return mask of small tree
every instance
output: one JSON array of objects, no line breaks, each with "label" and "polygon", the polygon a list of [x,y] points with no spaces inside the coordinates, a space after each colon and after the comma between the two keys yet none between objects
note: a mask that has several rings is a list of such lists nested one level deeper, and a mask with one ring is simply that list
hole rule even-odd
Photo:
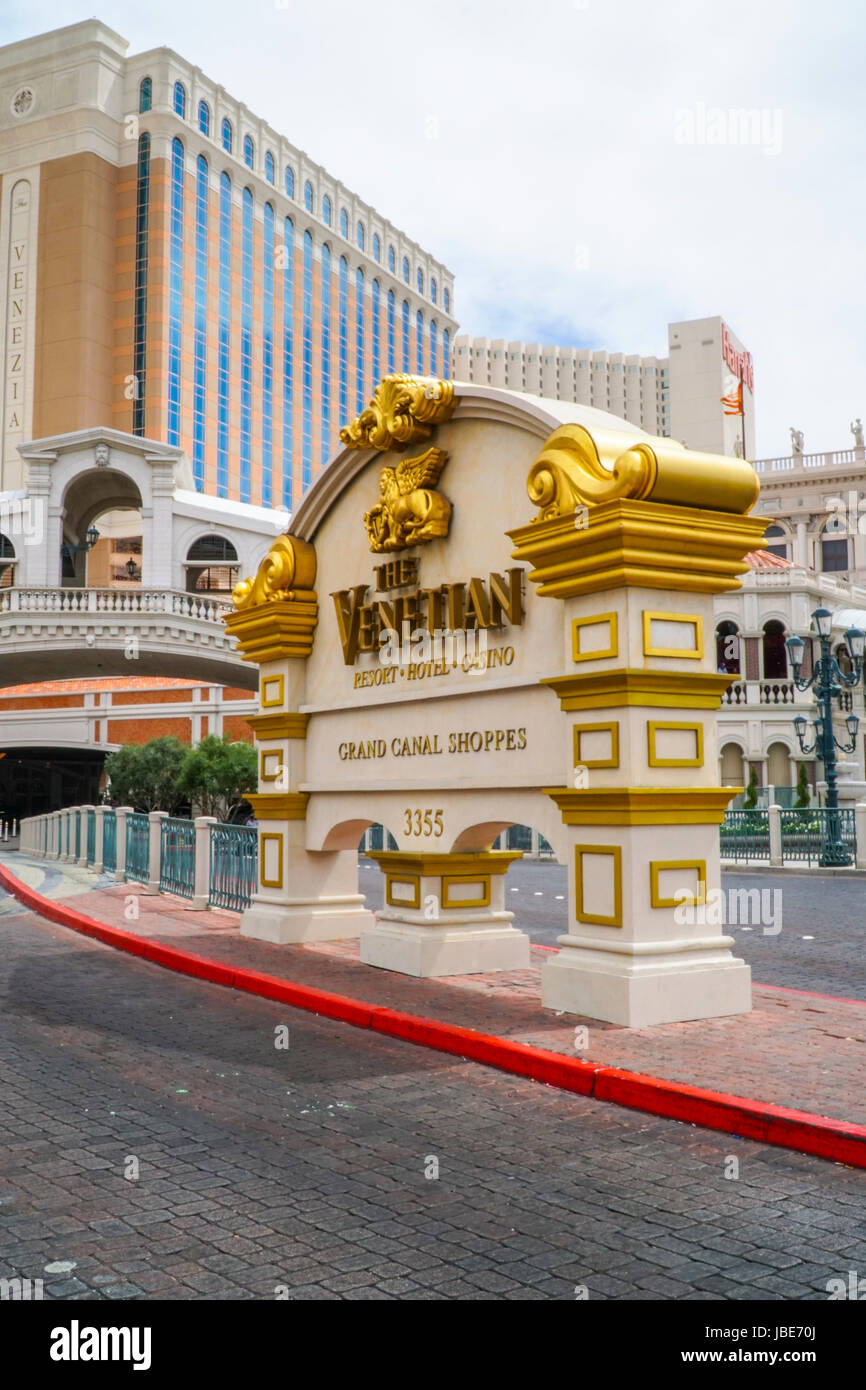
[{"label": "small tree", "polygon": [[178,780],[178,791],[201,808],[201,813],[225,819],[233,805],[257,786],[257,758],[255,748],[250,744],[240,740],[232,741],[229,736],[207,735],[197,747],[187,749]]},{"label": "small tree", "polygon": [[806,808],[810,805],[811,797],[811,789],[805,762],[800,762],[796,787],[797,795],[795,802],[796,809]]},{"label": "small tree", "polygon": [[757,804],[758,780],[757,770],[753,766],[750,770],[748,785],[746,791],[743,805],[745,809],[753,810]]},{"label": "small tree", "polygon": [[183,795],[177,784],[186,749],[179,739],[173,736],[166,736],[149,741],[143,745],[127,745],[106,757],[105,770],[110,781],[111,799],[115,804],[130,804],[138,811],[162,810],[173,814],[183,803]]}]

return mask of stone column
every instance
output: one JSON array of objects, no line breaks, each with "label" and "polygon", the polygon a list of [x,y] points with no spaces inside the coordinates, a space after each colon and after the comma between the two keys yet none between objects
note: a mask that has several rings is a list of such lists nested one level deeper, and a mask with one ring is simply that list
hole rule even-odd
[{"label": "stone column", "polygon": [[78,809],[80,829],[79,849],[79,853],[77,861],[78,866],[87,867],[87,847],[88,813],[96,808],[91,805],[84,805]]},{"label": "stone column", "polygon": [[123,883],[127,881],[126,868],[127,826],[127,815],[133,812],[134,808],[129,806],[116,807],[116,868],[114,874],[115,882]]},{"label": "stone column", "polygon": [[431,977],[527,968],[529,964],[529,937],[512,926],[513,914],[505,909],[505,875],[511,863],[522,857],[521,852],[423,853],[387,852],[370,853],[385,875],[385,905],[376,914],[375,926],[364,931],[361,938],[361,960],[367,964],[418,977]]},{"label": "stone column", "polygon": [[203,910],[209,907],[211,834],[210,827],[218,822],[216,817],[200,816],[195,819],[195,867],[194,894],[191,906],[194,910]]},{"label": "stone column", "polygon": [[98,805],[95,810],[95,841],[93,871],[98,874],[103,872],[104,846],[104,819],[105,809],[104,805]]},{"label": "stone column", "polygon": [[747,462],[718,460],[643,440],[605,468],[582,426],[568,424],[551,436],[529,475],[528,492],[542,509],[535,522],[510,532],[518,560],[528,561],[539,594],[562,603],[562,649],[550,656],[563,672],[544,681],[569,717],[561,786],[545,789],[559,808],[569,839],[569,929],[559,939],[561,950],[542,967],[542,1003],[548,1008],[634,1027],[747,1012],[751,1009],[750,968],[730,954],[734,943],[706,911],[708,896],[720,890],[719,826],[734,789],[718,786],[717,710],[730,676],[715,671],[713,594],[738,586],[746,552],[760,547],[766,520],[743,516],[758,497],[758,480]]},{"label": "stone column", "polygon": [[162,836],[162,821],[168,817],[168,813],[161,811],[151,811],[148,816],[149,824],[149,875],[148,888],[150,892],[156,893],[160,892]]},{"label": "stone column", "polygon": [[771,867],[782,867],[783,862],[782,845],[781,809],[777,803],[768,807],[769,833],[769,843],[770,863]]},{"label": "stone column", "polygon": [[306,844],[307,794],[299,790],[305,778],[307,715],[298,712],[305,699],[307,665],[319,612],[315,590],[316,562],[314,546],[290,536],[277,537],[254,579],[247,580],[235,590],[236,611],[225,620],[228,632],[237,638],[242,659],[259,664],[259,713],[248,720],[254,731],[259,762],[259,791],[248,796],[258,823],[258,885],[250,906],[241,916],[240,934],[279,943],[335,939],[356,936],[375,921],[358,889],[356,843],[351,850],[307,851]]}]

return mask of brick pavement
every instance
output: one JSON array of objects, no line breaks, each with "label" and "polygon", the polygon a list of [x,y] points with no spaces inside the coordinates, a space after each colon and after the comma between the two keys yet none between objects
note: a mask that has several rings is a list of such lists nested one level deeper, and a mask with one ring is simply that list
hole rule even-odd
[{"label": "brick pavement", "polygon": [[[147,893],[137,884],[116,885],[106,879],[95,889],[93,875],[74,866],[23,860],[23,856],[3,855],[2,861],[38,891],[103,921],[200,955],[358,999],[608,1065],[855,1123],[866,1124],[866,1094],[863,1087],[866,1010],[860,1003],[823,999],[770,988],[756,988],[751,1015],[631,1030],[569,1015],[558,1017],[540,1007],[540,968],[546,953],[533,949],[530,970],[424,981],[361,965],[357,940],[298,947],[276,946],[239,937],[237,914],[218,911],[195,912],[181,899]],[[588,1046],[575,1054],[575,1027],[588,1028]],[[134,904],[139,920],[127,920],[126,904]]]},{"label": "brick pavement", "polygon": [[[212,1299],[573,1299],[578,1285],[596,1299],[826,1299],[828,1280],[866,1269],[861,1173],[812,1158],[608,1106],[160,969],[41,920],[6,899],[0,919],[0,1018],[4,1119],[0,1142],[0,1276],[43,1277],[49,1299]],[[275,1027],[289,1026],[289,1049],[275,1049]],[[73,1261],[67,1273],[48,1275],[46,1264]],[[730,1156],[738,1159],[738,1179],[726,1179]],[[131,1157],[140,1163],[138,1179],[127,1178]],[[435,1156],[440,1176],[424,1178]]]}]

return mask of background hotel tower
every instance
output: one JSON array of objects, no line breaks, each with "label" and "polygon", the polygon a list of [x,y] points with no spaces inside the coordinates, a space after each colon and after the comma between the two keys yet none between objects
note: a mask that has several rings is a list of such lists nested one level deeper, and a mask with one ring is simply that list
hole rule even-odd
[{"label": "background hotel tower", "polygon": [[0,490],[22,486],[23,474],[17,444],[101,424],[182,447],[188,453],[198,489],[242,501],[292,508],[336,445],[339,428],[365,406],[375,383],[388,371],[447,374],[454,329],[452,276],[448,270],[203,73],[166,47],[126,58],[127,42],[99,21],[92,20],[0,48],[0,298],[4,343]]}]

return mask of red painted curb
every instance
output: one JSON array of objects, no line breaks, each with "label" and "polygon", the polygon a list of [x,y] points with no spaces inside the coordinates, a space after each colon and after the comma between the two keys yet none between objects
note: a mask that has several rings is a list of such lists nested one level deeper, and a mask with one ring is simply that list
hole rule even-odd
[{"label": "red painted curb", "polygon": [[855,1167],[866,1168],[866,1127],[590,1062],[345,997],[249,970],[224,965],[103,923],[38,894],[0,864],[0,885],[41,917],[166,968],[419,1045],[458,1056],[561,1089],[653,1114],[810,1154]]}]

